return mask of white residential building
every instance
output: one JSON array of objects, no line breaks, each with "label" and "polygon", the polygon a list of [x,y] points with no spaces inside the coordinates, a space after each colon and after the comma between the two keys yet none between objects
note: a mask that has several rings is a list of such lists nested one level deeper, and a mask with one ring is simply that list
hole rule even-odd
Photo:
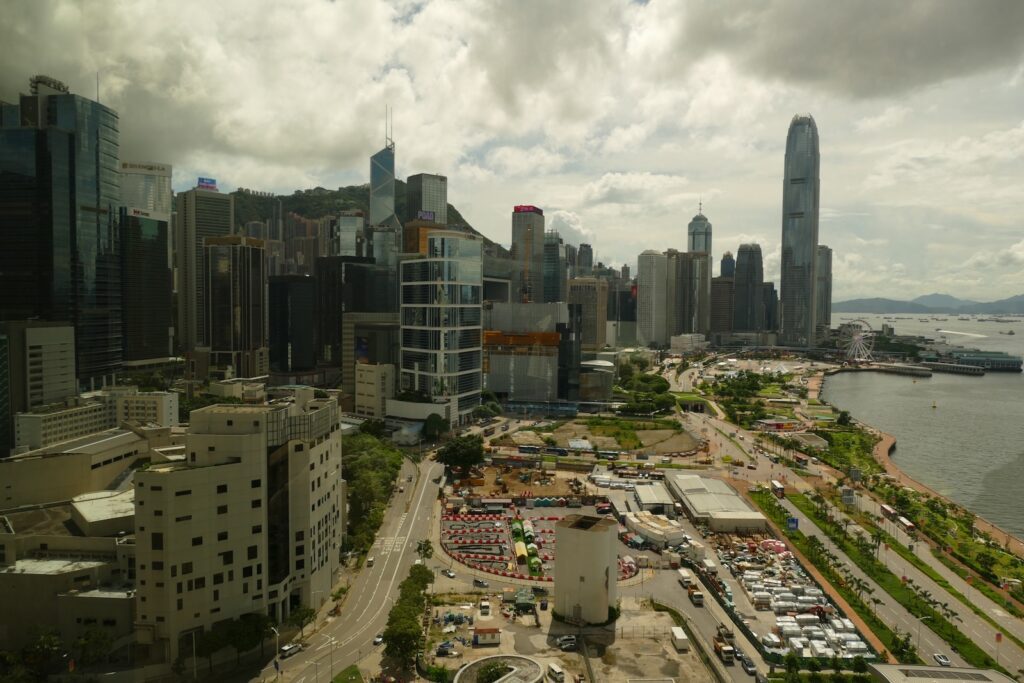
[{"label": "white residential building", "polygon": [[376,418],[384,418],[386,414],[387,400],[394,397],[394,365],[386,364],[356,363],[356,369],[355,398],[354,407],[356,414]]}]

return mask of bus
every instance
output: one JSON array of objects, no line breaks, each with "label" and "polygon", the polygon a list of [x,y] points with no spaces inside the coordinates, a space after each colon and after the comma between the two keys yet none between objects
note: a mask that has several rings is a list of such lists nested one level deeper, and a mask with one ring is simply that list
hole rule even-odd
[{"label": "bus", "polygon": [[781,499],[785,497],[785,488],[783,484],[775,480],[771,480],[771,491],[776,497]]},{"label": "bus", "polygon": [[485,428],[482,432],[484,436],[489,436],[494,434],[496,430],[496,426],[490,426]]},{"label": "bus", "polygon": [[899,526],[908,534],[913,536],[916,531],[916,527],[910,520],[900,515],[897,519]]},{"label": "bus", "polygon": [[518,452],[524,454],[535,454],[540,453],[540,447],[536,446],[526,445],[520,445],[518,448]]},{"label": "bus", "polygon": [[897,516],[896,510],[892,507],[884,504],[880,506],[882,515],[888,519],[895,520]]}]

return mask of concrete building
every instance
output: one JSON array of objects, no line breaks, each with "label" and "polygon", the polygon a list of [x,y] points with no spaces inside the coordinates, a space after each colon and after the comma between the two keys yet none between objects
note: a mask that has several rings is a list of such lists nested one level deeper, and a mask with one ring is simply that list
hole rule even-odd
[{"label": "concrete building", "polygon": [[667,307],[668,259],[665,255],[653,250],[646,250],[638,256],[637,302],[637,342],[644,347],[652,345],[663,346],[668,345],[669,337],[666,316]]},{"label": "concrete building", "polygon": [[382,419],[387,415],[387,400],[394,398],[395,376],[395,366],[391,364],[357,363],[355,367],[355,389],[354,412],[359,415]]},{"label": "concrete building", "polygon": [[754,511],[728,484],[720,480],[685,474],[675,474],[669,476],[667,480],[668,488],[682,505],[687,517],[696,524],[707,525],[711,531],[728,533],[762,531],[767,529],[767,519],[759,512]]},{"label": "concrete building", "polygon": [[77,394],[75,362],[74,328],[60,322],[34,321],[0,321],[0,457],[4,457],[15,444],[14,415],[34,408],[60,401]]},{"label": "concrete building", "polygon": [[816,257],[816,301],[817,311],[816,315],[817,335],[818,340],[827,338],[831,323],[832,273],[832,266],[833,254],[832,249],[825,245],[818,245]]},{"label": "concrete building", "polygon": [[594,258],[592,245],[585,243],[581,243],[578,249],[576,261],[576,277],[588,277],[593,274]]},{"label": "concrete building", "polygon": [[179,424],[179,395],[175,392],[138,392],[135,387],[117,387],[120,391],[106,392],[108,402],[112,399],[115,405],[115,423],[134,422],[144,425],[153,425],[163,427],[172,427]]},{"label": "concrete building", "polygon": [[705,252],[681,252],[671,249],[664,253],[666,260],[666,304],[665,313],[668,337],[683,333],[693,333],[706,334],[710,332],[711,298],[710,256]]},{"label": "concrete building", "polygon": [[602,624],[609,619],[609,609],[616,606],[618,569],[617,562],[617,523],[609,518],[569,513],[555,524],[555,539],[559,557],[554,570],[554,609],[566,618],[576,623]]},{"label": "concrete building", "polygon": [[593,351],[603,349],[606,345],[607,320],[608,284],[605,280],[591,277],[573,278],[569,282],[568,303],[580,305],[582,314],[582,326],[580,330],[581,342],[584,350]]},{"label": "concrete building", "polygon": [[401,261],[401,341],[400,384],[402,391],[413,392],[435,404],[446,404],[445,416],[453,425],[468,421],[473,410],[480,405],[482,346],[481,304],[482,288],[481,241],[477,236],[457,231],[436,231],[427,236],[427,253]]},{"label": "concrete building", "polygon": [[782,343],[792,346],[814,346],[817,329],[816,276],[818,238],[819,234],[820,160],[818,131],[813,116],[793,116],[788,132],[785,156],[782,216],[782,249],[780,294]]},{"label": "concrete building", "polygon": [[686,355],[700,352],[707,348],[708,342],[704,334],[686,333],[688,334],[673,335],[670,339],[670,351],[674,354]]},{"label": "concrete building", "polygon": [[447,207],[447,176],[422,173],[407,177],[406,185],[406,216],[407,220],[419,219],[432,221],[444,226],[448,224]]},{"label": "concrete building", "polygon": [[1012,683],[1015,679],[996,670],[964,667],[943,667],[931,665],[888,664],[868,662],[869,677],[876,683]]},{"label": "concrete building", "polygon": [[544,282],[543,303],[567,301],[567,286],[569,279],[569,270],[566,252],[566,246],[557,231],[547,231],[545,235],[543,264]]},{"label": "concrete building", "polygon": [[182,455],[135,473],[138,606],[135,627],[140,645],[165,661],[175,661],[191,633],[209,628],[218,622],[260,612],[280,621],[299,606],[318,607],[329,598],[338,562],[344,524],[343,483],[341,479],[341,432],[338,405],[333,399],[309,400],[310,392],[297,392],[296,400],[258,406],[218,405],[193,411]]},{"label": "concrete building", "polygon": [[545,220],[543,212],[540,208],[530,205],[518,205],[513,208],[511,255],[518,269],[517,280],[519,286],[514,300],[523,303],[543,303],[544,281],[543,265],[544,261]]},{"label": "concrete building", "polygon": [[231,234],[234,224],[234,210],[233,195],[222,194],[215,190],[197,188],[184,192],[178,193],[176,197],[175,228],[177,282],[178,292],[178,320],[176,330],[179,348],[183,352],[190,352],[198,346],[202,346],[207,338],[205,243],[207,238],[221,237]]},{"label": "concrete building", "polygon": [[365,227],[364,212],[357,210],[341,211],[334,225],[327,256],[343,256],[354,257],[363,256]]}]

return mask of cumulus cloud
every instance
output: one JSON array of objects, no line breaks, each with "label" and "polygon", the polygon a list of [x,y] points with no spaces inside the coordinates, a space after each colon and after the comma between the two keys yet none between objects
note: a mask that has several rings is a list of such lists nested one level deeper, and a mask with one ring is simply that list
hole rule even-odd
[{"label": "cumulus cloud", "polygon": [[890,105],[877,115],[863,118],[857,121],[855,125],[858,132],[871,132],[894,126],[902,122],[911,111],[908,107],[897,105]]},{"label": "cumulus cloud", "polygon": [[584,243],[594,244],[594,235],[584,227],[584,219],[576,212],[558,209],[546,214],[546,229],[557,231],[565,242],[577,245]]},{"label": "cumulus cloud", "polygon": [[645,172],[646,173],[606,173],[599,179],[587,185],[583,190],[582,198],[584,203],[591,204],[609,203],[614,204],[648,204],[656,201],[660,203],[675,203],[690,196],[684,190],[688,183],[686,177]]}]

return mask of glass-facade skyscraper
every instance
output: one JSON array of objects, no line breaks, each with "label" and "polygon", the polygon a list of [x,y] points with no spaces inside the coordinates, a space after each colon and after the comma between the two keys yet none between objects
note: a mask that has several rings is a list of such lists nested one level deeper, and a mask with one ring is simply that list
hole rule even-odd
[{"label": "glass-facade skyscraper", "polygon": [[405,213],[408,220],[423,219],[446,226],[448,222],[447,211],[447,176],[430,174],[423,173],[407,177],[406,194],[406,208]]},{"label": "glass-facade skyscraper", "polygon": [[832,249],[824,245],[819,245],[817,249],[816,262],[816,304],[817,308],[816,321],[818,328],[818,339],[823,338],[827,336],[831,323],[832,273]]},{"label": "glass-facade skyscraper", "polygon": [[782,219],[781,298],[781,335],[783,344],[793,346],[811,346],[815,342],[817,314],[816,299],[816,270],[819,223],[820,173],[819,137],[815,121],[810,115],[796,115],[792,120],[788,132],[785,156]]},{"label": "glass-facade skyscraper", "polygon": [[149,162],[121,161],[119,166],[121,177],[121,206],[143,209],[168,221],[173,210],[172,177],[172,166],[166,163]]},{"label": "glass-facade skyscraper", "polygon": [[736,262],[731,252],[727,250],[723,255],[720,262],[720,277],[733,277],[735,273]]},{"label": "glass-facade skyscraper", "polygon": [[120,234],[122,263],[123,353],[125,361],[139,361],[170,357],[173,353],[171,328],[172,274],[169,264],[168,215],[152,213],[144,209],[121,207]]},{"label": "glass-facade skyscraper", "polygon": [[702,213],[698,213],[689,223],[687,233],[688,239],[687,252],[703,252],[711,255],[712,239],[712,225]]},{"label": "glass-facade skyscraper", "polygon": [[75,328],[77,377],[81,388],[97,387],[110,382],[122,363],[122,322],[120,268],[120,243],[117,232],[120,197],[118,113],[96,102],[69,92],[67,87],[49,77],[32,77],[30,94],[22,95],[18,105],[3,105],[0,115],[0,229],[4,242],[0,264],[0,317],[7,319],[30,319],[69,321]]},{"label": "glass-facade skyscraper", "polygon": [[392,227],[400,230],[401,225],[395,213],[395,146],[392,140],[388,138],[384,147],[370,158],[370,186],[369,225]]},{"label": "glass-facade skyscraper", "polygon": [[749,332],[765,330],[765,320],[763,294],[763,266],[762,251],[759,244],[741,244],[737,254],[734,278],[734,309],[733,330],[739,332]]},{"label": "glass-facade skyscraper", "polygon": [[568,270],[565,245],[557,231],[547,231],[545,235],[543,268],[544,276],[544,285],[543,302],[561,302],[566,301],[568,276]]},{"label": "glass-facade skyscraper", "polygon": [[533,205],[518,205],[513,208],[511,253],[517,268],[518,290],[513,298],[516,302],[529,303],[539,303],[543,302],[544,286],[544,274],[543,270],[544,256],[545,222],[543,210]]}]

